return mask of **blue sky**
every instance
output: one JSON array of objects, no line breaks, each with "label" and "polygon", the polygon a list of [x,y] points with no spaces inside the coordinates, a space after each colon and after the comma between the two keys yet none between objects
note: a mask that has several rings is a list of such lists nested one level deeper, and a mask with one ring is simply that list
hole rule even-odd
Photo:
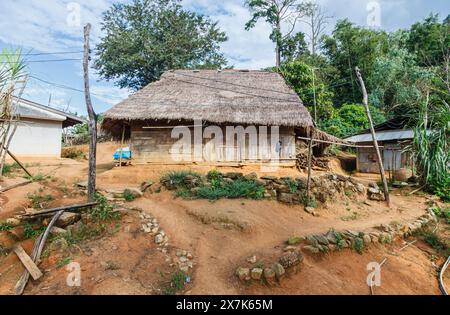
[{"label": "blue sky", "polygon": [[[30,61],[64,59],[82,59],[82,27],[89,21],[93,26],[93,47],[101,36],[100,26],[101,15],[112,3],[125,1],[101,0],[15,0],[13,1],[0,1],[0,48],[22,47],[24,52],[33,53],[76,52],[72,54],[50,55],[28,55]],[[244,30],[244,25],[251,15],[243,4],[245,0],[184,0],[183,5],[188,9],[205,14],[218,21],[220,26],[228,35],[229,41],[222,45],[222,49],[231,64],[237,68],[258,69],[274,65],[274,48],[269,39],[270,27],[263,22],[259,22],[254,29],[248,32]],[[390,31],[408,27],[415,22],[424,19],[430,12],[439,13],[442,18],[450,14],[450,0],[317,0],[327,11],[332,18],[327,30],[329,33],[338,19],[348,18],[357,25],[367,25],[368,3],[378,2],[380,10],[380,28]],[[29,99],[47,105],[51,94],[51,106],[58,108],[65,108],[69,107],[71,111],[86,114],[84,97],[82,93],[66,89],[30,78],[24,96]],[[83,85],[81,60],[42,63],[30,62],[28,68],[30,75],[51,82],[81,90]],[[101,113],[129,95],[130,91],[115,87],[113,83],[101,80],[95,72],[91,69],[91,87],[95,110]],[[304,25],[300,24],[297,30],[305,30]]]}]

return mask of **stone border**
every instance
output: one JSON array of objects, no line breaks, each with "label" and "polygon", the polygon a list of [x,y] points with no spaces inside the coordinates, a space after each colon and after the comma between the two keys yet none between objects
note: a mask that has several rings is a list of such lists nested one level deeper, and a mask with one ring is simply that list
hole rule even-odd
[{"label": "stone border", "polygon": [[269,267],[264,269],[260,266],[254,266],[257,260],[255,255],[246,262],[253,264],[253,267],[240,266],[236,269],[235,274],[240,281],[245,284],[257,283],[271,286],[281,282],[288,270],[292,270],[296,272],[300,270],[300,265],[303,261],[303,256],[301,251],[306,251],[313,255],[341,250],[346,248],[360,250],[376,243],[384,244],[388,244],[398,238],[402,238],[407,237],[428,224],[432,221],[437,222],[437,218],[429,207],[426,214],[422,215],[412,223],[400,224],[385,224],[375,227],[380,232],[361,232],[349,230],[338,232],[331,229],[326,233],[313,235],[309,235],[305,237],[297,236],[290,237],[286,242],[287,246],[283,247],[283,253],[278,260]]}]

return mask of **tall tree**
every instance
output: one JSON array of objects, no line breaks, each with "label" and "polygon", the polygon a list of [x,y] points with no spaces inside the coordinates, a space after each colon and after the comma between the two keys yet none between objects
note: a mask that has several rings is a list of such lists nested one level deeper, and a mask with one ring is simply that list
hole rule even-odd
[{"label": "tall tree", "polygon": [[224,66],[227,62],[220,50],[220,44],[227,40],[227,35],[218,28],[217,23],[202,15],[184,10],[180,0],[133,0],[132,4],[113,4],[111,8],[103,14],[102,29],[105,35],[97,46],[97,57],[95,64],[101,77],[108,80],[117,79],[117,84],[123,88],[130,88],[136,90],[158,79],[164,71],[181,68],[207,68],[216,69]]},{"label": "tall tree", "polygon": [[336,96],[335,102],[338,106],[344,103],[359,103],[361,100],[357,80],[354,73],[354,67],[358,66],[365,75],[365,79],[370,86],[374,62],[380,56],[385,55],[388,50],[388,35],[386,32],[373,30],[356,26],[347,20],[342,20],[337,23],[331,36],[324,36],[323,49],[331,64],[339,71],[341,80],[346,80],[348,84],[339,86],[333,90]]},{"label": "tall tree", "polygon": [[[267,23],[272,27],[270,38],[276,45],[276,65],[278,69],[281,64],[283,48],[283,45],[291,45],[293,39],[298,38],[297,34],[293,36],[298,20],[304,15],[302,11],[300,0],[246,0],[245,4],[252,12],[252,17],[246,24],[245,29],[249,30],[255,26],[259,19],[264,18]],[[288,31],[283,33],[282,28],[284,24],[288,24]]]},{"label": "tall tree", "polygon": [[309,26],[309,32],[305,34],[309,38],[311,46],[311,54],[315,56],[319,47],[320,41],[331,18],[323,8],[318,4],[312,1],[308,1],[303,3],[301,7],[305,15],[305,17],[301,20]]}]

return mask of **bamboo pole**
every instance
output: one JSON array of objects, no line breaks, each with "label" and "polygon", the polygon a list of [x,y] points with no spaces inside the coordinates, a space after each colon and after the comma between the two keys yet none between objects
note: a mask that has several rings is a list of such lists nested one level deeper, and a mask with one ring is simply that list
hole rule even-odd
[{"label": "bamboo pole", "polygon": [[387,205],[390,207],[390,199],[387,181],[386,179],[385,172],[381,155],[377,140],[375,131],[368,103],[368,96],[364,81],[358,67],[355,67],[356,74],[361,86],[362,91],[363,95],[363,104],[365,108],[369,123],[370,130],[372,135],[374,145],[377,156],[380,172],[381,177],[383,182],[384,190],[384,194]]},{"label": "bamboo pole", "polygon": [[310,204],[310,191],[311,181],[312,155],[312,150],[313,140],[312,138],[313,134],[311,131],[311,129],[308,130],[310,138],[308,145],[308,151],[307,166],[308,170],[307,187],[307,203],[308,204],[304,205],[308,207]]},{"label": "bamboo pole", "polygon": [[[367,145],[357,145],[353,144],[336,142],[328,141],[324,140],[314,139],[314,142],[329,144],[333,144],[335,145],[351,147],[358,148],[372,148],[375,146]],[[313,138],[297,136],[299,137],[296,137],[301,140],[304,140],[309,141]],[[379,148],[384,148],[383,146],[379,146]]]}]

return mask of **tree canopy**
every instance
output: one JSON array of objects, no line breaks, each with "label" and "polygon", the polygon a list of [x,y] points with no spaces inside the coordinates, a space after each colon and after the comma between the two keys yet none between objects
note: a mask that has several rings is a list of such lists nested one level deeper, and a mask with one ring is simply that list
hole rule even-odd
[{"label": "tree canopy", "polygon": [[102,29],[106,35],[102,38],[96,49],[96,55],[95,66],[102,78],[109,80],[115,79],[120,87],[137,90],[159,78],[163,72],[171,69],[192,68],[207,68],[216,69],[225,66],[227,62],[224,56],[220,51],[220,44],[227,40],[226,34],[219,29],[216,22],[202,15],[184,10],[181,5],[179,0],[133,0],[132,4],[113,4],[111,8],[103,14]]}]

